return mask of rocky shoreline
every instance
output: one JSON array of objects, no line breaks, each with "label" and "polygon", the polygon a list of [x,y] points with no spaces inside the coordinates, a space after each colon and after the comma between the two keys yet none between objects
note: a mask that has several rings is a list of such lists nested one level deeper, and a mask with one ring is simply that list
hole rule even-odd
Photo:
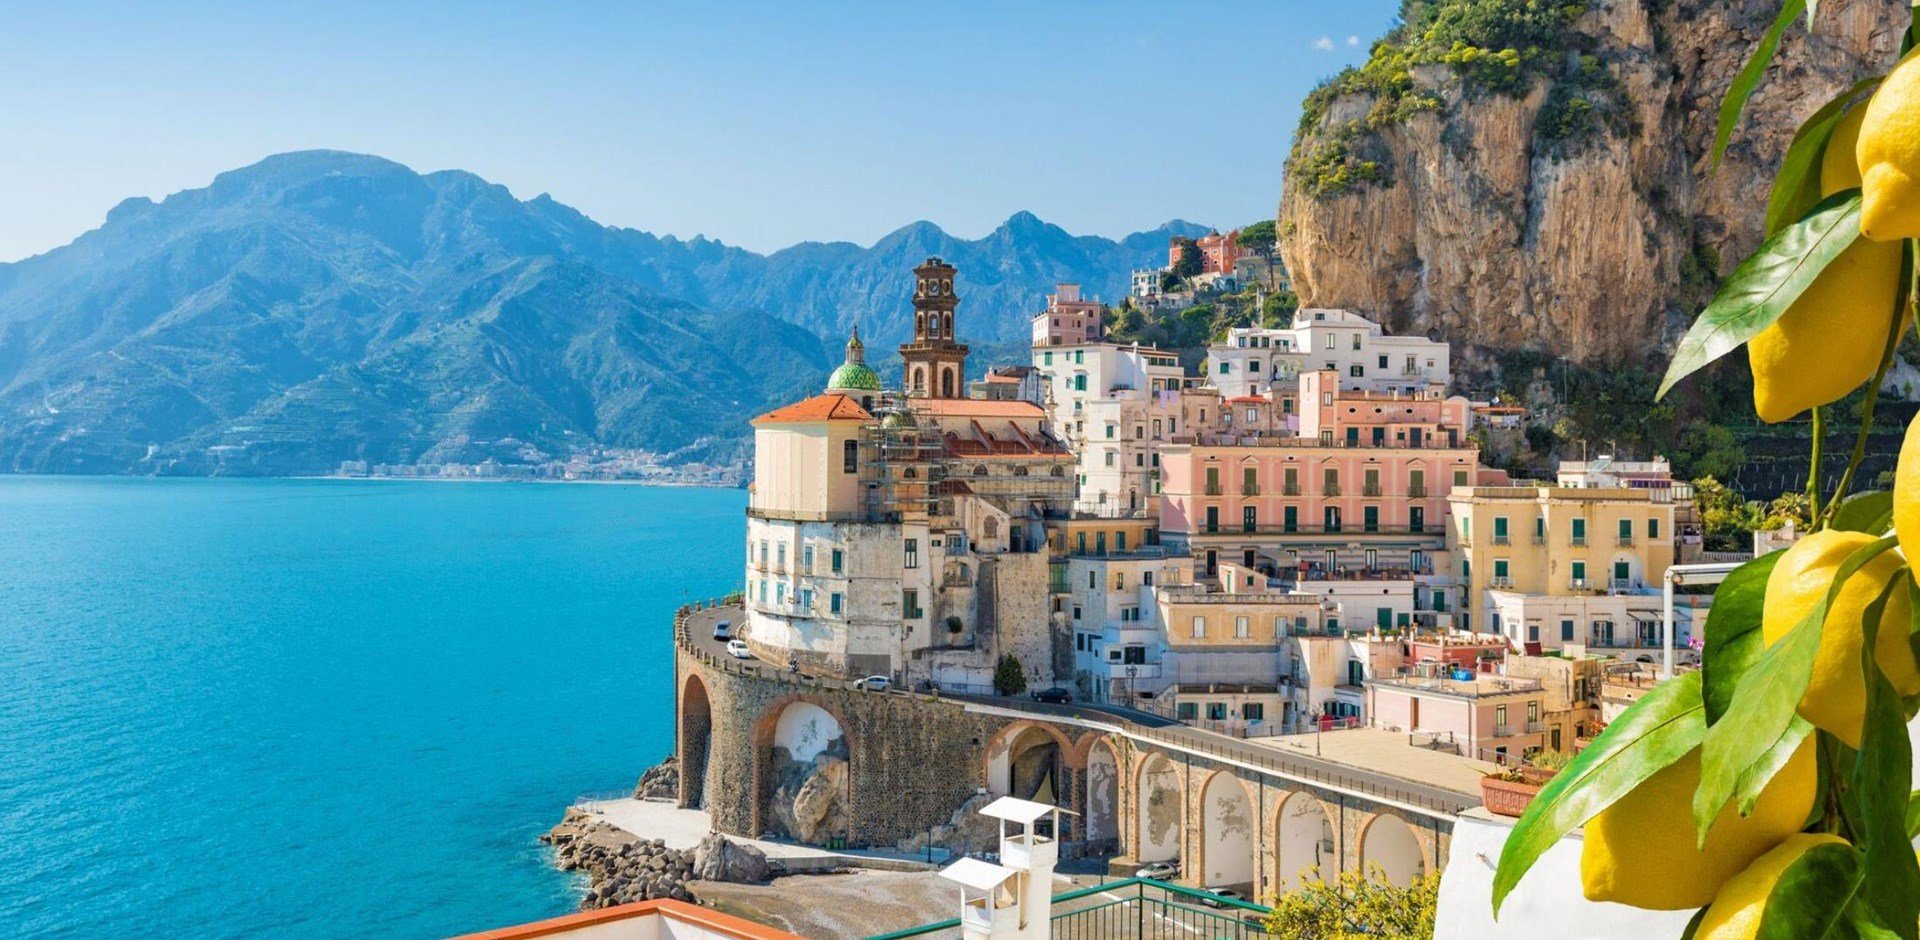
[{"label": "rocky shoreline", "polygon": [[670,848],[661,840],[640,838],[578,807],[569,808],[563,820],[540,839],[554,848],[556,866],[564,871],[583,871],[589,878],[589,887],[579,906],[582,911],[653,899],[696,900],[689,884],[694,881],[754,884],[768,882],[773,875],[765,854],[754,847],[711,832],[692,850]]}]

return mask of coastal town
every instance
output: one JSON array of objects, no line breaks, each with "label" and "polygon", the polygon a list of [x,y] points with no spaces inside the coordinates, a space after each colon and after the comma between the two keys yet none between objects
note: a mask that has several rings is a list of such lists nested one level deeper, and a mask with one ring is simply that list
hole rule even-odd
[{"label": "coastal town", "polygon": [[[1044,830],[1064,868],[1102,879],[1144,879],[1189,905],[1256,904],[1348,872],[1404,887],[1443,871],[1462,848],[1494,847],[1533,792],[1615,716],[1665,678],[1694,668],[1715,575],[1746,554],[1704,551],[1692,490],[1659,455],[1610,455],[1559,463],[1550,479],[1520,479],[1483,461],[1479,443],[1518,424],[1517,409],[1454,394],[1448,343],[1399,334],[1352,310],[1301,307],[1280,324],[1228,327],[1189,368],[1175,351],[1110,336],[1115,309],[1065,283],[1034,305],[1029,363],[969,369],[963,273],[935,256],[914,268],[911,339],[900,346],[900,387],[882,381],[856,328],[820,392],[757,417],[740,593],[688,606],[677,619],[676,755],[647,775],[634,799],[578,806],[552,835],[565,861],[596,873],[588,909],[685,894],[687,881],[628,878],[586,846],[640,844],[641,871],[675,848],[654,829],[680,831],[683,853],[749,852],[768,874],[923,864],[995,883],[1017,875],[980,812],[1067,813]],[[1253,271],[1230,233],[1169,247],[1169,268],[1135,272],[1129,305],[1178,305],[1246,283],[1283,284],[1277,264]],[[733,898],[732,907],[791,924],[777,896],[819,891],[816,881]],[[868,933],[911,926],[878,900]],[[1183,278],[1169,273],[1197,245],[1201,269]]]}]

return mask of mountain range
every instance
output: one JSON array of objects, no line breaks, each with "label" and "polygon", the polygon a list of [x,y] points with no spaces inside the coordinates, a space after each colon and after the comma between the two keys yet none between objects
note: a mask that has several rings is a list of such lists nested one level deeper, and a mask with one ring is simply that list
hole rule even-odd
[{"label": "mountain range", "polygon": [[163,200],[129,199],[112,209],[101,227],[52,252],[0,266],[0,472],[294,474],[330,471],[346,460],[401,464],[479,461],[536,462],[600,448],[646,449],[672,460],[736,461],[754,413],[818,387],[854,322],[881,352],[910,333],[910,267],[932,254],[960,268],[960,332],[979,352],[1023,360],[1028,319],[1056,282],[1079,282],[1090,294],[1123,295],[1131,269],[1163,263],[1169,236],[1203,234],[1205,227],[1178,221],[1118,240],[1072,235],[1023,211],[980,240],[957,239],[927,221],[904,226],[873,245],[806,243],[763,255],[702,237],[686,240],[602,225],[543,194],[527,201],[466,171],[418,172],[379,157],[330,151],[279,154]]}]

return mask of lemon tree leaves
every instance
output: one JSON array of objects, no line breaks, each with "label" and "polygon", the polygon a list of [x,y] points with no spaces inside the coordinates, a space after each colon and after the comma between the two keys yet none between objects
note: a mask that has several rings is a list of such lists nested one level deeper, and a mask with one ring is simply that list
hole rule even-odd
[{"label": "lemon tree leaves", "polygon": [[1754,937],[1758,940],[1804,940],[1815,938],[1859,936],[1856,902],[1860,897],[1865,877],[1865,868],[1860,853],[1852,847],[1841,843],[1823,843],[1810,848],[1784,869],[1768,895],[1763,916]]},{"label": "lemon tree leaves", "polygon": [[1739,678],[1765,648],[1761,634],[1762,606],[1768,578],[1785,551],[1776,551],[1743,564],[1728,575],[1715,591],[1712,611],[1704,626],[1703,696],[1708,724],[1718,721],[1730,704]]},{"label": "lemon tree leaves", "polygon": [[1878,76],[1861,80],[1832,99],[1803,122],[1795,134],[1775,176],[1766,210],[1764,234],[1772,235],[1803,215],[1821,199],[1820,173],[1824,151],[1833,131],[1857,96],[1881,81]]},{"label": "lemon tree leaves", "polygon": [[1843,502],[1831,520],[1830,527],[1846,531],[1864,532],[1877,535],[1886,531],[1892,524],[1893,495],[1891,491],[1871,491],[1854,495]]},{"label": "lemon tree leaves", "polygon": [[1920,863],[1905,833],[1911,771],[1911,746],[1899,697],[1877,663],[1876,640],[1884,604],[1893,591],[1912,583],[1904,569],[1878,600],[1862,623],[1862,666],[1866,680],[1866,712],[1860,748],[1849,778],[1850,797],[1857,804],[1861,825],[1858,833],[1864,849],[1864,899],[1882,923],[1890,926],[1904,940],[1915,940],[1920,919]]},{"label": "lemon tree leaves", "polygon": [[1853,553],[1840,565],[1826,594],[1800,622],[1756,660],[1738,681],[1730,708],[1706,732],[1702,747],[1702,780],[1694,796],[1693,809],[1698,836],[1701,840],[1728,800],[1737,798],[1747,807],[1767,781],[1750,771],[1779,746],[1794,722],[1795,708],[1808,685],[1825,615],[1843,583],[1868,562],[1896,544],[1891,536],[1876,540]]},{"label": "lemon tree leaves", "polygon": [[1859,238],[1860,193],[1850,189],[1822,201],[1802,219],[1772,235],[1732,273],[1681,341],[1655,397],[1664,396],[1678,381],[1738,347],[1776,321],[1836,256]]},{"label": "lemon tree leaves", "polygon": [[1686,673],[1655,687],[1611,723],[1567,767],[1554,776],[1528,806],[1504,844],[1494,878],[1492,900],[1496,917],[1502,902],[1542,853],[1573,828],[1580,826],[1654,774],[1680,759],[1700,744],[1705,727],[1700,674]]},{"label": "lemon tree leaves", "polygon": [[1807,0],[1787,0],[1759,45],[1737,74],[1721,104],[1712,155],[1712,168],[1717,169],[1745,106],[1774,56],[1787,26],[1797,17],[1807,10]]}]

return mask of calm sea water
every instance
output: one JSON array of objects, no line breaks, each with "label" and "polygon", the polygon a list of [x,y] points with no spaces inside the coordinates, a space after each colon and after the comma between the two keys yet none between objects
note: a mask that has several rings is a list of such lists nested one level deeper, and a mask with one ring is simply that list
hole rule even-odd
[{"label": "calm sea water", "polygon": [[362,482],[0,478],[0,936],[434,937],[570,912],[577,889],[534,840],[579,793],[623,789],[672,746],[670,611],[684,599],[722,594],[737,578],[744,493],[643,487]]}]

